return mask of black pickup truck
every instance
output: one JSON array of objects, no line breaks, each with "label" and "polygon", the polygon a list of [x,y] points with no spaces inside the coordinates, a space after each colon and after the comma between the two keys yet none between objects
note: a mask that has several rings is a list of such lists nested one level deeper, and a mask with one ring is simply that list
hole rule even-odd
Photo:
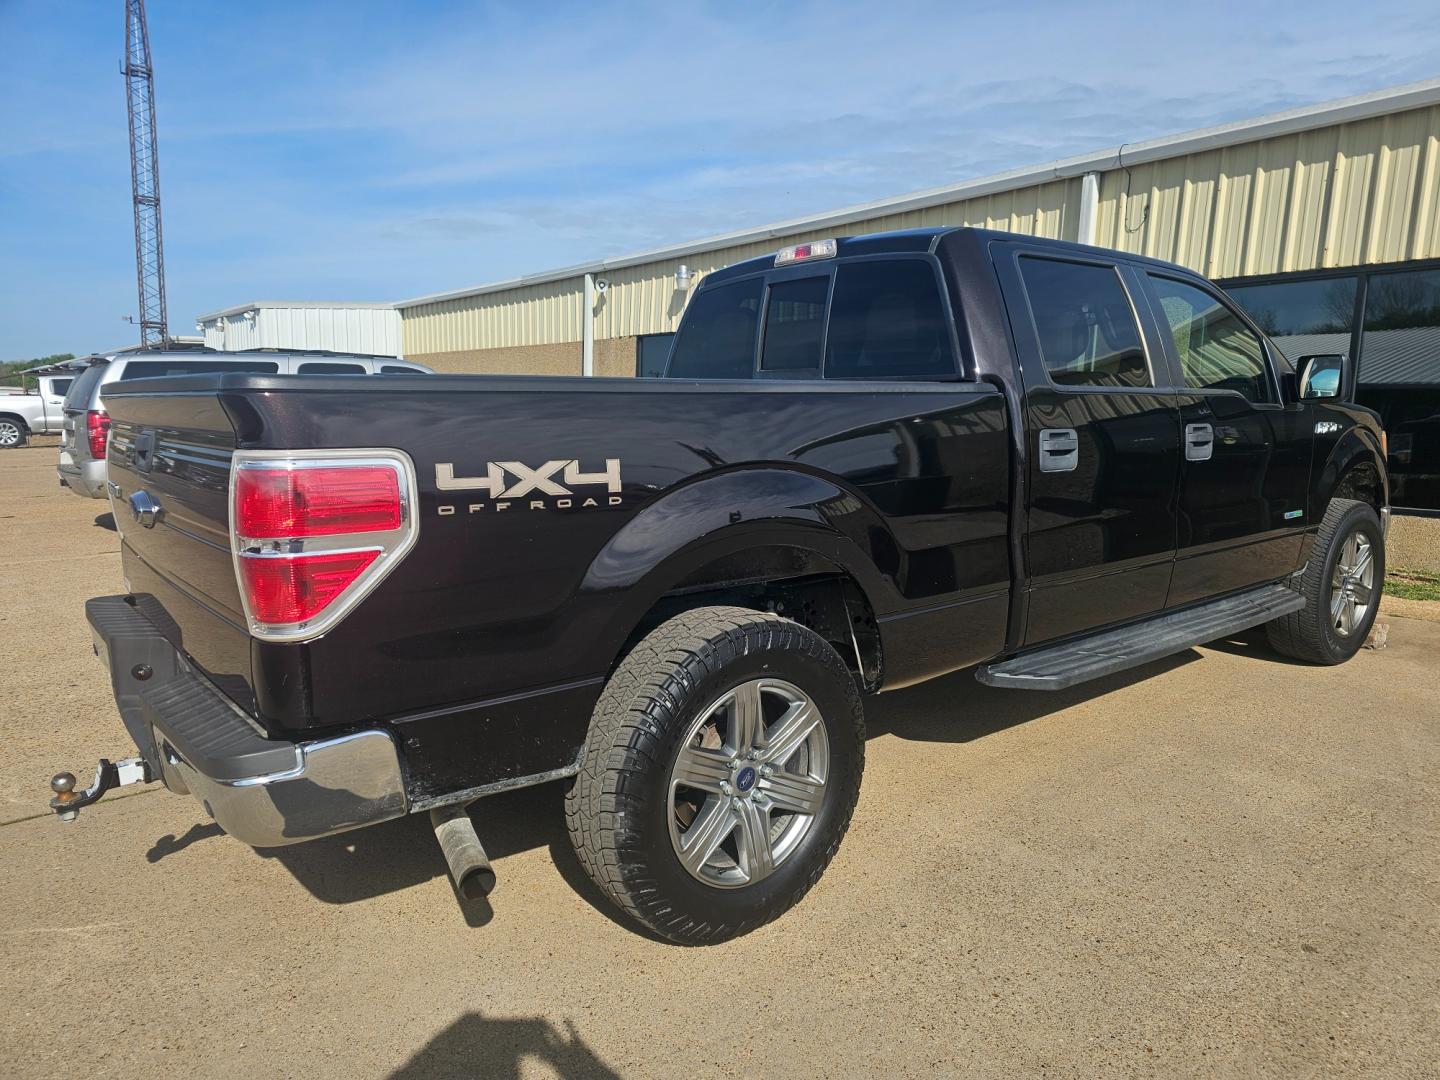
[{"label": "black pickup truck", "polygon": [[664,379],[207,375],[118,383],[107,390],[109,491],[123,543],[124,594],[89,601],[88,618],[138,758],[102,766],[87,791],[61,773],[52,805],[66,819],[118,782],[155,779],[198,798],[226,831],[253,846],[282,845],[429,810],[459,888],[487,890],[494,880],[465,807],[485,794],[564,778],[566,817],[580,860],[602,890],[640,923],[676,942],[713,942],[744,933],[796,904],[832,859],[855,808],[865,754],[862,697],[972,667],[984,684],[1022,689],[1059,689],[1264,623],[1276,651],[1321,665],[1347,661],[1365,640],[1378,606],[1388,505],[1385,438],[1373,413],[1348,403],[1353,377],[1344,356],[1306,357],[1298,373],[1221,291],[1190,270],[1118,252],[963,228],[893,233],[805,244],[709,274],[688,304]]}]

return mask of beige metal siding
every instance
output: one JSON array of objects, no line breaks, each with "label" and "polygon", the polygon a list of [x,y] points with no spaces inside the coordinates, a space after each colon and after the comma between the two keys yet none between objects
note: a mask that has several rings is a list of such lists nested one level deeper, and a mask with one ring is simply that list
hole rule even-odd
[{"label": "beige metal siding", "polygon": [[583,302],[583,278],[575,277],[490,293],[436,302],[402,310],[404,354],[410,355],[561,343],[581,339],[580,309]]},{"label": "beige metal siding", "polygon": [[1440,108],[1434,106],[1107,172],[1102,176],[1096,243],[1181,263],[1214,277],[1234,277],[1440,256]]}]

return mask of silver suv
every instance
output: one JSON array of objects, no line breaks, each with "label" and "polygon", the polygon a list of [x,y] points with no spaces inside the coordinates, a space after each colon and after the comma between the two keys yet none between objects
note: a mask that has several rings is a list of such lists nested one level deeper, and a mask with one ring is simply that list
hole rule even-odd
[{"label": "silver suv", "polygon": [[203,350],[169,350],[125,353],[98,360],[76,378],[64,400],[58,471],[61,483],[79,496],[106,498],[105,446],[111,422],[100,397],[103,386],[116,381],[226,371],[272,374],[331,375],[399,375],[434,374],[431,368],[395,358],[317,352],[256,350],[227,353]]}]

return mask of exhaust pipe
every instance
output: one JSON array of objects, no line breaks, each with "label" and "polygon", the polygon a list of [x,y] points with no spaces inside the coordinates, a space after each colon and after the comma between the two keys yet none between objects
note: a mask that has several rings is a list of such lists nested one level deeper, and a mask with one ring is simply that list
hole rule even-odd
[{"label": "exhaust pipe", "polygon": [[453,804],[432,809],[430,815],[432,826],[448,865],[450,875],[457,893],[468,900],[486,897],[495,888],[496,876],[464,804]]}]

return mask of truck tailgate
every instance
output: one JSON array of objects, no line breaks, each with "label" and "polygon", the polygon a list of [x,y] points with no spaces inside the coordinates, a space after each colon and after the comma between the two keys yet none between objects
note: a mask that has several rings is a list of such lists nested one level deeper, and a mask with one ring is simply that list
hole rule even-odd
[{"label": "truck tailgate", "polygon": [[216,397],[106,395],[106,404],[113,421],[108,452],[108,471],[115,522],[122,539],[122,557],[127,586],[151,621],[228,695],[253,712],[255,703],[251,680],[251,650],[233,565],[229,535],[228,487],[236,431]]}]

